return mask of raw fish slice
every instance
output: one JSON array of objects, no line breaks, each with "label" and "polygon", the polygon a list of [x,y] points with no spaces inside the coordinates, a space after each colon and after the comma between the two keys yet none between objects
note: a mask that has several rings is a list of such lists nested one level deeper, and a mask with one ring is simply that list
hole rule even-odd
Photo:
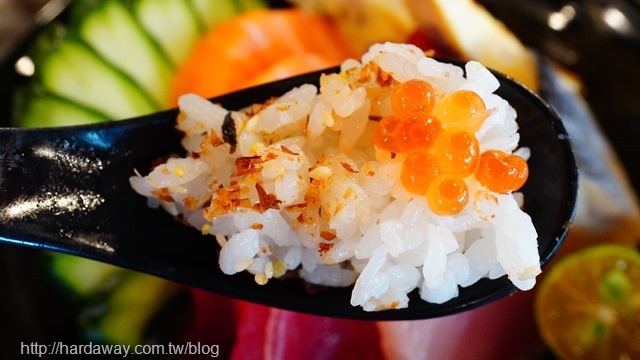
[{"label": "raw fish slice", "polygon": [[474,360],[497,359],[518,359],[529,358],[541,348],[541,341],[536,331],[532,309],[533,296],[531,291],[527,292],[520,292],[487,305],[473,310],[445,317],[416,321],[394,321],[377,323],[380,334],[382,351],[386,359],[402,360],[417,359],[457,359]]},{"label": "raw fish slice", "polygon": [[231,358],[236,360],[245,359],[277,359],[281,360],[314,359],[365,359],[369,360],[384,359],[378,344],[380,343],[375,322],[348,320],[310,315],[272,308],[245,302],[238,302],[239,317],[236,341]]},{"label": "raw fish slice", "polygon": [[[188,342],[195,344],[218,345],[220,357],[227,358],[234,346],[236,333],[236,327],[240,326],[237,321],[236,310],[238,306],[236,301],[230,298],[203,290],[194,288],[190,288],[192,312],[190,318],[190,322],[180,337],[180,344],[184,345]],[[183,359],[194,359],[193,355],[185,355]],[[203,355],[202,358],[211,358],[210,354],[208,355]]]}]

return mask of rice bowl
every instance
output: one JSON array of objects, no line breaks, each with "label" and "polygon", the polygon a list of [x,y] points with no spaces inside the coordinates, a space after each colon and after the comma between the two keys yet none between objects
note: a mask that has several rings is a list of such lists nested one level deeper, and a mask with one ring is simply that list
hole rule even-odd
[{"label": "rice bowl", "polygon": [[146,176],[134,176],[129,180],[135,190],[148,198],[150,207],[160,207],[218,241],[221,247],[219,265],[224,273],[230,275],[247,271],[259,285],[295,272],[306,283],[334,287],[352,287],[351,304],[369,311],[406,308],[410,302],[408,294],[417,289],[423,301],[439,304],[456,297],[460,287],[468,287],[483,278],[495,279],[506,275],[515,286],[523,290],[531,289],[540,270],[537,234],[530,217],[522,209],[523,198],[518,192],[497,193],[489,190],[473,176],[464,177],[470,199],[458,214],[445,216],[437,214],[430,208],[424,196],[409,192],[400,180],[405,155],[380,149],[375,143],[376,130],[382,118],[390,114],[389,94],[395,86],[413,79],[424,79],[435,88],[436,103],[452,92],[469,89],[480,96],[490,113],[474,133],[481,152],[493,150],[528,158],[528,149],[518,147],[520,137],[514,109],[495,93],[500,82],[478,62],[468,62],[464,69],[428,57],[418,48],[410,45],[386,43],[374,45],[360,60],[345,60],[339,74],[324,74],[318,87],[308,84],[295,88],[278,98],[237,111],[230,111],[192,94],[185,95],[179,100],[180,112],[176,128],[185,134],[181,143],[188,153],[186,157],[169,158]]}]

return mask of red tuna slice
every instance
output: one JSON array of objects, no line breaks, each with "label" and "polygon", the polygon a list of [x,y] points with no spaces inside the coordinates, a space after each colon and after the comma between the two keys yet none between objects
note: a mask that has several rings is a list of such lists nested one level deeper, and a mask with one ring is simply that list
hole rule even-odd
[{"label": "red tuna slice", "polygon": [[239,306],[236,342],[231,358],[236,360],[253,359],[277,359],[281,360],[296,359],[318,360],[323,359],[362,359],[371,360],[382,359],[383,355],[379,346],[380,342],[375,322],[360,321],[331,318],[305,314],[268,307],[240,301]]},{"label": "red tuna slice", "polygon": [[416,321],[379,322],[378,326],[380,333],[383,350],[387,359],[456,359],[475,360],[528,358],[545,351],[536,329],[533,310],[533,291],[527,292],[519,292],[482,307],[462,313],[440,318]]},{"label": "red tuna slice", "polygon": [[[218,346],[218,358],[228,358],[233,348],[235,342],[236,326],[236,313],[237,301],[230,298],[202,290],[196,289],[189,289],[191,294],[193,310],[191,320],[181,337],[180,345],[192,344],[197,348],[197,344],[210,346],[214,345]],[[180,358],[185,359],[211,359],[211,354],[194,354],[185,354]]]}]

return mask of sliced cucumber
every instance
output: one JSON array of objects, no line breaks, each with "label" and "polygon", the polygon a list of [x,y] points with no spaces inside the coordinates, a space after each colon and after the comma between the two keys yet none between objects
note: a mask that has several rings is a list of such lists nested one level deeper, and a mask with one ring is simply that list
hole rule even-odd
[{"label": "sliced cucumber", "polygon": [[157,109],[132,81],[117,71],[80,42],[67,38],[42,61],[42,67],[39,75],[43,86],[50,92],[107,115],[111,119],[122,119],[152,112]]},{"label": "sliced cucumber", "polygon": [[51,257],[51,268],[55,276],[67,287],[74,293],[84,298],[90,297],[98,293],[105,292],[115,286],[122,277],[124,270],[121,268],[106,264],[75,256],[63,254],[56,254]]},{"label": "sliced cucumber", "polygon": [[152,36],[159,46],[170,59],[174,67],[179,66],[187,56],[195,43],[201,34],[197,18],[188,3],[184,1],[168,0],[137,0],[133,6],[134,14],[147,33]]},{"label": "sliced cucumber", "polygon": [[107,116],[64,99],[50,94],[46,94],[42,96],[36,95],[32,95],[26,108],[24,113],[19,116],[21,120],[19,125],[25,127],[46,127],[75,125],[104,122],[108,120]]},{"label": "sliced cucumber", "polygon": [[191,5],[201,20],[201,22],[205,30],[221,21],[228,19],[239,13],[254,9],[267,8],[268,5],[266,0],[222,0],[218,1],[206,0],[190,0]]},{"label": "sliced cucumber", "polygon": [[270,5],[269,4],[267,0],[230,0],[233,1],[236,7],[236,10],[238,13],[248,11],[248,10],[266,8]]},{"label": "sliced cucumber", "polygon": [[233,0],[221,0],[217,1],[205,0],[189,0],[191,5],[199,19],[203,30],[204,31],[214,24],[223,20],[231,17],[236,14],[236,9],[233,3]]},{"label": "sliced cucumber", "polygon": [[107,305],[107,312],[99,321],[97,330],[103,341],[115,344],[141,344],[149,321],[163,306],[168,300],[181,289],[178,285],[159,278],[139,273],[132,273],[118,289],[110,295]]},{"label": "sliced cucumber", "polygon": [[162,108],[168,103],[173,70],[161,51],[137,22],[130,10],[121,1],[111,0],[105,0],[100,6],[88,14],[77,27],[79,36],[104,59],[128,75],[145,91],[149,94],[154,101],[154,105],[156,109]]},{"label": "sliced cucumber", "polygon": [[[174,68],[180,64],[203,31],[212,25],[249,9],[266,7],[265,0],[73,0],[65,17],[70,23],[53,22],[37,37],[29,54],[36,66],[36,73],[29,85],[17,94],[16,109],[20,126],[58,126],[121,119],[149,113],[165,107],[168,103]],[[51,269],[55,277],[81,299],[82,309],[80,320],[88,326],[81,329],[106,342],[118,344],[141,344],[153,318],[182,288],[165,280],[70,255],[52,254]]]}]

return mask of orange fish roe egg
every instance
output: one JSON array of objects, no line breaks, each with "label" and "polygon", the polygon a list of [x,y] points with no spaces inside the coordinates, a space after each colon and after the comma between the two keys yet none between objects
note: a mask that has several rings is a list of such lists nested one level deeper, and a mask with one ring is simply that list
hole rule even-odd
[{"label": "orange fish roe egg", "polygon": [[430,154],[428,149],[424,148],[417,148],[407,153],[404,162],[403,161],[400,177],[401,182],[405,188],[410,192],[421,195],[426,194],[428,188],[431,183],[440,173],[439,165],[436,159]]},{"label": "orange fish roe egg", "polygon": [[526,160],[517,155],[511,154],[496,150],[488,150],[481,154],[478,168],[475,173],[476,179],[484,186],[490,190],[499,193],[506,193],[518,190],[526,181],[528,177],[528,166]]},{"label": "orange fish roe egg", "polygon": [[393,137],[395,143],[400,151],[406,152],[416,148],[431,148],[436,138],[442,130],[440,122],[427,114],[421,113],[414,113],[402,117],[396,127]]},{"label": "orange fish roe egg", "polygon": [[507,193],[518,190],[528,178],[528,167],[526,161],[521,157],[499,151],[491,150],[480,153],[479,141],[474,134],[493,111],[488,109],[479,94],[469,90],[460,90],[452,92],[436,103],[434,88],[427,82],[420,80],[410,80],[396,86],[391,92],[390,99],[392,114],[385,116],[380,120],[374,136],[374,143],[378,148],[394,153],[404,154],[400,178],[401,183],[407,191],[419,195],[426,195],[427,203],[434,213],[441,215],[455,215],[461,212],[469,201],[469,191],[464,179],[474,174],[477,181],[492,192]]},{"label": "orange fish roe egg", "polygon": [[480,156],[479,143],[475,136],[470,132],[463,130],[449,128],[444,130],[437,138],[434,143],[433,152],[440,165],[442,173],[455,174],[465,177],[472,174],[476,169],[478,165]]},{"label": "orange fish roe egg", "polygon": [[421,112],[430,113],[434,105],[434,88],[427,82],[422,80],[414,79],[402,83],[395,87],[390,97],[391,108],[394,113],[399,115],[404,114],[410,114],[416,112]]},{"label": "orange fish roe egg", "polygon": [[488,114],[485,104],[481,97],[475,92],[468,90],[459,90],[451,93],[446,96],[439,102],[435,106],[433,110],[433,115],[442,123],[443,127],[460,126],[464,126],[472,132],[477,131],[480,127]]},{"label": "orange fish roe egg", "polygon": [[393,135],[400,120],[397,116],[393,115],[389,115],[384,117],[380,120],[375,132],[374,137],[374,141],[375,145],[379,148],[387,151],[396,153],[400,151],[394,140]]},{"label": "orange fish roe egg", "polygon": [[437,177],[431,184],[428,189],[426,194],[427,202],[432,211],[439,215],[455,215],[461,212],[469,201],[469,194],[468,189],[464,181],[461,177],[449,174],[444,174]]}]

